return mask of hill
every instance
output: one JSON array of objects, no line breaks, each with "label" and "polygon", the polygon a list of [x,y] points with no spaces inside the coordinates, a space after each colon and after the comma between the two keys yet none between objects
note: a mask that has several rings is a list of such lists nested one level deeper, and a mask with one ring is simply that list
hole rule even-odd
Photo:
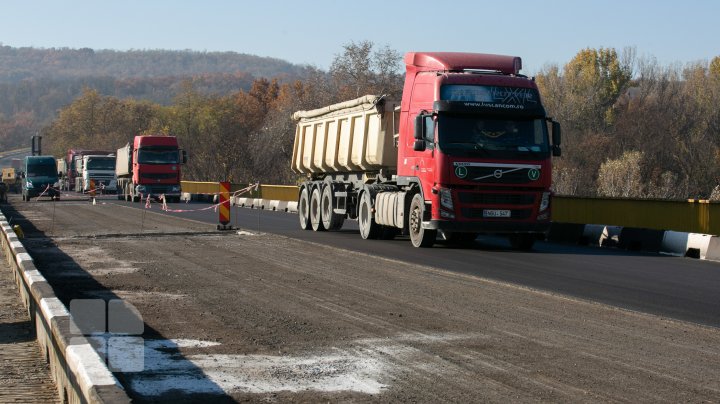
[{"label": "hill", "polygon": [[36,48],[14,48],[0,44],[0,82],[15,83],[28,79],[49,78],[53,79],[107,76],[120,79],[135,78],[147,78],[173,76],[191,76],[205,74],[241,72],[256,77],[297,77],[304,76],[308,68],[292,64],[284,60],[231,52],[215,52],[152,50],[135,50],[127,51],[57,48],[44,49]]}]

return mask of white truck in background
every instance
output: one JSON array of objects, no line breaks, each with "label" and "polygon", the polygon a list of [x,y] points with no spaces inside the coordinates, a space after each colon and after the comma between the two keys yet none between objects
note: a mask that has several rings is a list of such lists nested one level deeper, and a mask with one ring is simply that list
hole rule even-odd
[{"label": "white truck in background", "polygon": [[97,193],[117,193],[117,178],[115,173],[116,159],[116,155],[110,155],[86,155],[76,161],[76,171],[78,175],[76,178],[75,189],[79,192],[88,193],[91,189],[91,180]]}]

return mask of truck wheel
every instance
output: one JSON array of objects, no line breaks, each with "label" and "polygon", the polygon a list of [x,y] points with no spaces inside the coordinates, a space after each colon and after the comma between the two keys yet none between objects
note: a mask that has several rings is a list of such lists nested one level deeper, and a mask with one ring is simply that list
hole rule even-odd
[{"label": "truck wheel", "polygon": [[307,187],[303,187],[300,193],[298,201],[298,214],[300,222],[300,228],[304,230],[310,230],[310,216],[309,211],[310,203],[309,199],[310,199]]},{"label": "truck wheel", "polygon": [[509,240],[512,248],[516,250],[528,251],[531,250],[535,242],[536,238],[535,234],[514,234],[509,236]]},{"label": "truck wheel", "polygon": [[344,215],[334,213],[333,208],[333,194],[331,185],[326,185],[323,190],[321,197],[321,217],[323,226],[329,230],[337,230],[342,227],[344,220]]},{"label": "truck wheel", "polygon": [[310,210],[309,208],[311,226],[314,231],[323,231],[327,228],[325,228],[321,219],[321,194],[319,188],[315,188],[312,193],[310,200]]},{"label": "truck wheel", "polygon": [[361,236],[364,239],[377,239],[381,231],[381,226],[376,223],[372,214],[372,201],[369,192],[363,192],[360,200],[358,212],[358,223]]},{"label": "truck wheel", "polygon": [[429,247],[434,244],[437,234],[437,230],[422,229],[423,214],[425,207],[423,197],[419,193],[414,195],[410,205],[409,226],[410,239],[414,247]]}]

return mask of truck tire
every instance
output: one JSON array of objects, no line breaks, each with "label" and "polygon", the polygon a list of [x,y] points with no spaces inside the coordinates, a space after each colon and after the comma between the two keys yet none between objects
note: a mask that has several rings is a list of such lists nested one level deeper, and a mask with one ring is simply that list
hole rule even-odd
[{"label": "truck tire", "polygon": [[372,200],[369,192],[363,192],[360,201],[358,209],[358,223],[360,234],[363,239],[377,239],[381,231],[381,226],[376,223],[372,213]]},{"label": "truck tire", "polygon": [[423,248],[432,246],[434,244],[437,234],[437,230],[431,230],[422,228],[422,223],[424,215],[425,205],[422,195],[418,193],[414,195],[410,205],[409,220],[409,228],[410,238],[413,246]]},{"label": "truck tire", "polygon": [[331,185],[326,185],[323,190],[321,196],[321,217],[323,225],[327,230],[337,230],[341,228],[344,222],[344,215],[334,213],[333,209],[334,203],[334,194]]},{"label": "truck tire", "polygon": [[322,220],[321,205],[321,197],[320,188],[316,187],[313,191],[310,200],[310,220],[313,231],[323,231],[326,229],[323,224]]},{"label": "truck tire", "polygon": [[514,234],[509,236],[509,240],[512,248],[516,250],[527,251],[531,250],[535,242],[536,238],[536,234]]},{"label": "truck tire", "polygon": [[307,187],[303,187],[300,192],[298,203],[298,214],[300,222],[300,228],[304,230],[310,230],[310,220],[309,209],[310,205],[308,189]]}]

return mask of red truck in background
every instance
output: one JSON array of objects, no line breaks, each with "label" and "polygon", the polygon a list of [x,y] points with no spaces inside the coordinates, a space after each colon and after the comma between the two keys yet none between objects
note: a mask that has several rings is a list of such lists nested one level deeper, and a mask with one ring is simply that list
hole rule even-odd
[{"label": "red truck in background", "polygon": [[64,178],[61,179],[61,188],[68,191],[75,190],[76,186],[77,178],[79,174],[77,170],[77,161],[82,160],[85,155],[108,155],[114,152],[111,151],[101,150],[74,149],[69,149],[65,159],[66,164],[64,166],[66,170],[64,173]]},{"label": "red truck in background", "polygon": [[167,202],[179,202],[181,194],[181,165],[186,163],[187,158],[184,150],[179,149],[177,138],[173,136],[135,136],[133,143],[116,150],[117,198],[135,202],[147,197],[158,198],[164,195]]},{"label": "red truck in background", "polygon": [[338,230],[346,218],[357,219],[362,238],[392,238],[399,233],[408,234],[415,247],[432,246],[439,231],[450,242],[472,241],[481,233],[508,234],[512,247],[530,250],[537,238],[543,238],[549,229],[551,218],[551,156],[560,156],[560,125],[546,116],[535,81],[520,74],[521,58],[511,56],[446,52],[413,52],[405,55],[406,75],[401,101],[396,102],[383,96],[368,96],[310,111],[297,111],[292,118],[298,121],[291,169],[309,178],[300,185],[298,208],[301,229]]}]

